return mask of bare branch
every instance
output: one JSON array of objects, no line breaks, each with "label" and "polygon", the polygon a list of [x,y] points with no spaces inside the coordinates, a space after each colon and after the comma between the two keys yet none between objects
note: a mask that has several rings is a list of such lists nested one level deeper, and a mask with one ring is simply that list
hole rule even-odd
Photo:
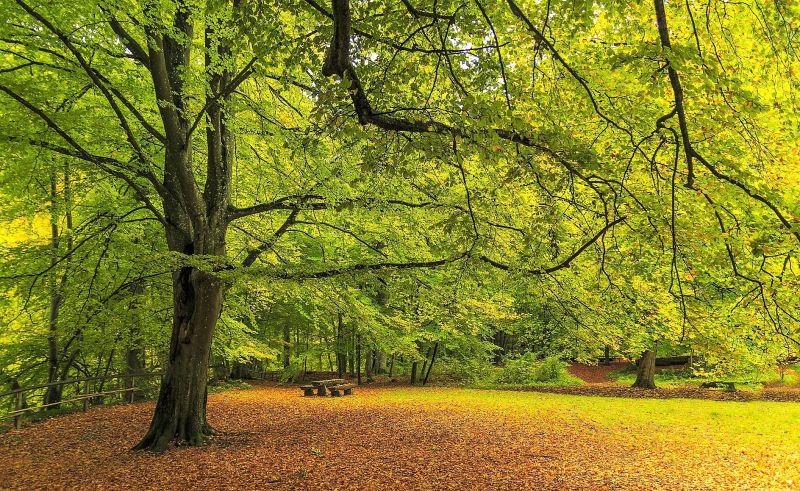
[{"label": "bare branch", "polygon": [[388,262],[369,264],[358,264],[340,268],[308,273],[279,273],[277,276],[283,279],[298,280],[305,279],[319,279],[332,277],[344,274],[365,271],[377,271],[391,269],[415,269],[434,268],[446,265],[458,261],[468,256],[467,252],[462,253],[449,258],[429,261],[418,261],[401,263],[399,262]]},{"label": "bare branch", "polygon": [[256,248],[250,251],[242,264],[245,267],[251,266],[261,254],[272,247],[277,241],[288,229],[292,224],[296,223],[296,218],[300,210],[295,208],[289,215],[282,225],[275,231],[271,237]]},{"label": "bare branch", "polygon": [[[551,273],[569,267],[572,262],[583,252],[590,246],[606,234],[606,232],[614,226],[626,220],[624,216],[606,224],[601,230],[582,245],[574,252],[558,264],[549,267],[530,270],[528,269],[521,269],[520,271],[529,275],[542,275]],[[506,271],[510,271],[517,269],[508,265],[491,259],[484,255],[478,258],[496,268]]]}]

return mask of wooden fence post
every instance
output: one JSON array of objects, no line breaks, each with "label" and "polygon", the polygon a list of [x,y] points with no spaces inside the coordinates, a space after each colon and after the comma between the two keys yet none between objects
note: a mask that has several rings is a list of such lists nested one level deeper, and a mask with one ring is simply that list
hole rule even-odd
[{"label": "wooden fence post", "polygon": [[130,390],[131,388],[129,395],[129,403],[133,403],[134,401],[134,395],[136,390],[135,383],[135,377],[131,376],[130,381]]},{"label": "wooden fence post", "polygon": [[89,401],[89,380],[86,380],[84,384],[84,393],[83,406],[83,410],[85,413],[88,409]]},{"label": "wooden fence post", "polygon": [[[22,409],[23,393],[21,389],[20,391],[16,393],[15,398],[15,411],[21,411]],[[21,428],[22,424],[22,413],[17,413],[14,418],[14,427],[17,429]]]}]

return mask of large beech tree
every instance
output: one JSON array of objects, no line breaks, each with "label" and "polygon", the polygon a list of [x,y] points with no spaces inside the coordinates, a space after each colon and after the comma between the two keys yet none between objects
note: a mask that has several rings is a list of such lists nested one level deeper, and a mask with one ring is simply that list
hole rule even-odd
[{"label": "large beech tree", "polygon": [[[324,278],[351,272],[436,267],[472,257],[472,248],[454,252],[452,247],[437,243],[439,259],[419,254],[406,260],[393,260],[381,240],[366,241],[352,231],[320,219],[303,219],[303,212],[330,210],[334,213],[355,207],[446,208],[450,221],[467,216],[469,234],[478,229],[466,187],[466,205],[460,195],[450,204],[431,194],[423,200],[406,200],[402,188],[395,199],[364,192],[350,194],[315,192],[320,183],[291,186],[282,181],[276,188],[285,195],[239,208],[231,202],[236,150],[236,128],[255,121],[285,130],[287,125],[263,113],[256,84],[275,77],[265,71],[282,63],[274,51],[294,42],[301,43],[305,36],[290,37],[291,28],[270,42],[243,35],[258,24],[261,12],[246,5],[225,2],[128,5],[93,4],[35,5],[21,0],[8,7],[20,21],[5,40],[19,64],[5,70],[15,75],[0,89],[15,106],[13,118],[31,118],[30,132],[14,131],[8,140],[24,149],[49,151],[90,164],[83,172],[101,172],[121,181],[163,227],[166,248],[174,254],[171,340],[159,397],[149,430],[136,448],[162,450],[174,439],[198,445],[212,430],[206,419],[206,384],[211,343],[227,285],[224,275],[241,267],[250,267],[285,234],[298,226],[326,227],[356,240],[382,260],[340,265],[325,269],[276,272],[280,279]],[[229,256],[226,244],[230,225],[252,216],[281,213],[280,223],[270,231],[238,230],[253,239],[238,258]],[[539,275],[563,269],[621,219],[613,219],[586,234],[586,240],[575,251],[529,273]],[[62,114],[54,100],[73,98],[80,109]],[[44,86],[51,75],[64,84],[63,90],[49,95]],[[466,180],[463,164],[435,175],[436,179],[456,173]],[[290,88],[304,90],[306,99],[318,92],[308,85],[294,81]],[[303,114],[286,96],[276,95],[292,111]],[[510,267],[477,253],[474,257],[502,268]],[[491,228],[515,230],[515,226],[492,222]],[[256,144],[251,144],[253,159],[261,159]],[[259,127],[256,137],[269,139]],[[31,74],[30,85],[20,75]],[[423,252],[414,244],[408,251]]]},{"label": "large beech tree", "polygon": [[[623,5],[582,2],[560,5],[507,2],[396,2],[212,0],[35,3],[29,0],[6,0],[2,3],[4,60],[0,81],[5,140],[22,162],[44,152],[75,160],[81,172],[107,176],[123,185],[161,227],[172,277],[172,324],[168,358],[152,423],[137,448],[163,450],[173,439],[199,445],[212,430],[206,419],[206,383],[211,343],[227,289],[240,273],[263,277],[278,289],[282,282],[393,270],[452,267],[451,282],[457,285],[465,273],[505,275],[520,281],[558,281],[570,272],[632,304],[640,277],[664,287],[664,298],[656,307],[669,322],[660,336],[701,329],[693,310],[704,303],[708,287],[692,279],[721,269],[732,299],[758,297],[765,323],[790,337],[792,302],[780,285],[797,264],[796,175],[786,190],[775,190],[775,178],[797,145],[785,127],[763,141],[752,136],[777,118],[762,105],[779,104],[794,116],[798,109],[780,92],[760,91],[728,64],[748,65],[756,56],[770,56],[790,72],[798,67],[790,35],[775,45],[772,32],[795,32],[781,5],[754,20],[742,11],[699,29],[694,19],[701,5]],[[770,253],[744,255],[733,241],[732,222],[741,241],[753,241],[754,230],[769,229]],[[713,237],[723,255],[704,265],[697,248]],[[790,86],[785,74],[762,67],[756,77]],[[731,28],[742,30],[753,44],[732,47]],[[769,174],[731,164],[753,157]],[[640,346],[651,346],[657,333],[637,332]],[[774,43],[767,55],[758,43],[766,36]],[[789,140],[789,150],[775,150]]]}]

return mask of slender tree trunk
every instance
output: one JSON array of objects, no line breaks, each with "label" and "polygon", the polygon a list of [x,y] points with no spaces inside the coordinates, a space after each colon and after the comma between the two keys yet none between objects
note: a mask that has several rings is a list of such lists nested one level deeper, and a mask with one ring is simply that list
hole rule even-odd
[{"label": "slender tree trunk", "polygon": [[139,346],[131,346],[127,349],[126,356],[126,372],[130,374],[140,374],[144,372],[144,349]]},{"label": "slender tree trunk", "polygon": [[393,375],[394,365],[396,354],[392,353],[389,365],[389,371],[388,375],[390,379]]},{"label": "slender tree trunk", "polygon": [[388,358],[386,352],[380,350],[376,351],[376,364],[374,372],[377,374],[385,374],[387,370],[387,364]]},{"label": "slender tree trunk", "polygon": [[361,349],[360,334],[356,334],[356,361],[357,377],[357,381],[358,385],[362,385],[361,368]]},{"label": "slender tree trunk", "polygon": [[367,382],[372,382],[373,378],[374,354],[374,350],[369,349],[366,353],[365,367],[366,377]]},{"label": "slender tree trunk", "polygon": [[[10,388],[12,391],[19,390],[21,387],[17,378],[16,377],[11,379],[10,384]],[[28,406],[25,391],[20,394],[21,399],[20,402],[19,409],[26,409]]]},{"label": "slender tree trunk", "polygon": [[343,378],[347,368],[347,354],[343,329],[343,317],[341,312],[338,313],[336,337],[336,341],[335,345],[337,365],[337,378]]},{"label": "slender tree trunk", "polygon": [[433,348],[433,351],[431,357],[430,363],[424,377],[423,381],[423,385],[426,385],[428,380],[437,354],[439,342],[436,342]]},{"label": "slender tree trunk", "polygon": [[424,377],[428,364],[429,359],[431,355],[432,347],[433,346],[428,346],[420,373],[420,375]]},{"label": "slender tree trunk", "polygon": [[[54,293],[51,297],[47,339],[48,345],[47,357],[48,373],[48,383],[53,383],[58,381],[59,377],[59,356],[57,336],[58,316],[62,296],[58,293]],[[56,404],[61,401],[63,386],[59,385],[48,386],[45,393],[44,400],[45,404],[54,405],[53,408],[58,407]]]},{"label": "slender tree trunk", "polygon": [[356,346],[355,335],[351,332],[349,336],[350,340],[349,344],[350,346],[348,352],[348,356],[349,372],[351,377],[354,377],[356,375],[355,368],[355,358]]},{"label": "slender tree trunk", "polygon": [[604,365],[610,365],[610,346],[606,345],[604,349]]},{"label": "slender tree trunk", "polygon": [[[292,344],[291,327],[287,322],[283,327],[282,340],[282,365],[284,369],[284,372],[281,378],[280,382],[290,382],[295,375],[288,372],[291,365]],[[299,343],[294,343],[298,346],[299,346]]]},{"label": "slender tree trunk", "polygon": [[494,364],[498,366],[502,364],[502,361],[506,351],[506,334],[502,331],[497,331],[494,335],[493,342],[497,348],[494,351]]},{"label": "slender tree trunk", "polygon": [[308,362],[309,340],[309,336],[307,331],[304,336],[305,345],[305,349],[303,355],[303,368],[301,377],[301,381],[304,381],[306,374],[308,370]]},{"label": "slender tree trunk", "polygon": [[[98,392],[103,392],[107,381],[105,378],[109,375],[116,351],[116,346],[121,336],[117,336],[114,340],[109,355],[106,359],[105,366],[101,368],[102,362],[102,354],[98,355],[98,364],[97,373],[103,377],[103,378],[100,382]],[[98,396],[98,404],[102,404],[105,398],[102,396]]]},{"label": "slender tree trunk", "polygon": [[[51,214],[50,218],[51,232],[51,255],[50,292],[51,296],[48,323],[47,348],[48,383],[58,382],[59,376],[58,324],[59,313],[62,301],[62,296],[57,278],[57,272],[54,268],[58,265],[60,241],[58,225],[59,219],[59,209],[58,182],[55,171],[50,174],[50,188]],[[63,386],[54,385],[47,388],[44,397],[44,403],[51,405],[55,408],[61,400]]]},{"label": "slender tree trunk", "polygon": [[416,383],[417,376],[417,372],[418,364],[417,360],[412,361],[410,380],[410,384],[413,385]]},{"label": "slender tree trunk", "polygon": [[286,323],[283,328],[283,368],[288,369],[291,363],[291,335],[290,324]]},{"label": "slender tree trunk", "polygon": [[655,369],[656,354],[655,350],[646,350],[639,361],[639,365],[637,369],[637,377],[632,387],[646,389],[655,389],[656,387],[654,379]]},{"label": "slender tree trunk", "polygon": [[[129,329],[125,357],[127,373],[133,375],[144,373],[145,369],[145,352],[142,341],[139,323],[139,316],[134,309],[135,315],[134,320]],[[144,285],[142,280],[137,280],[130,286],[129,290],[133,298],[128,308],[137,309],[139,303],[138,296],[144,292]],[[131,394],[130,399],[134,401],[144,400],[144,395],[142,392],[136,391]],[[126,378],[126,388],[130,389],[136,386],[136,382],[135,377]]]}]

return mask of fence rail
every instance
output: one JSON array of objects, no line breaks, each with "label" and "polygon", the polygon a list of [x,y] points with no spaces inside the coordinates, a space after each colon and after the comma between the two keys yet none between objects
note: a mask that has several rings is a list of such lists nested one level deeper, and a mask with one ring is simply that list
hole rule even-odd
[{"label": "fence rail", "polygon": [[[136,385],[137,380],[141,383],[163,375],[162,371],[147,373],[121,374],[69,379],[27,387],[22,387],[0,394],[0,399],[11,396],[14,400],[14,410],[0,416],[0,420],[13,418],[15,428],[20,428],[24,417],[26,413],[77,402],[82,402],[84,411],[88,410],[89,404],[92,399],[100,399],[101,403],[105,397],[121,394],[126,402],[134,402],[136,393],[145,391],[146,387]],[[56,402],[42,404],[34,406],[25,406],[25,394],[33,391],[55,387],[60,387],[63,392],[64,385],[83,384],[82,390],[78,389],[73,397],[68,399],[62,399]],[[104,390],[102,383],[100,389],[93,392],[90,389],[93,382],[105,382],[110,380],[129,381],[125,387]]]}]

